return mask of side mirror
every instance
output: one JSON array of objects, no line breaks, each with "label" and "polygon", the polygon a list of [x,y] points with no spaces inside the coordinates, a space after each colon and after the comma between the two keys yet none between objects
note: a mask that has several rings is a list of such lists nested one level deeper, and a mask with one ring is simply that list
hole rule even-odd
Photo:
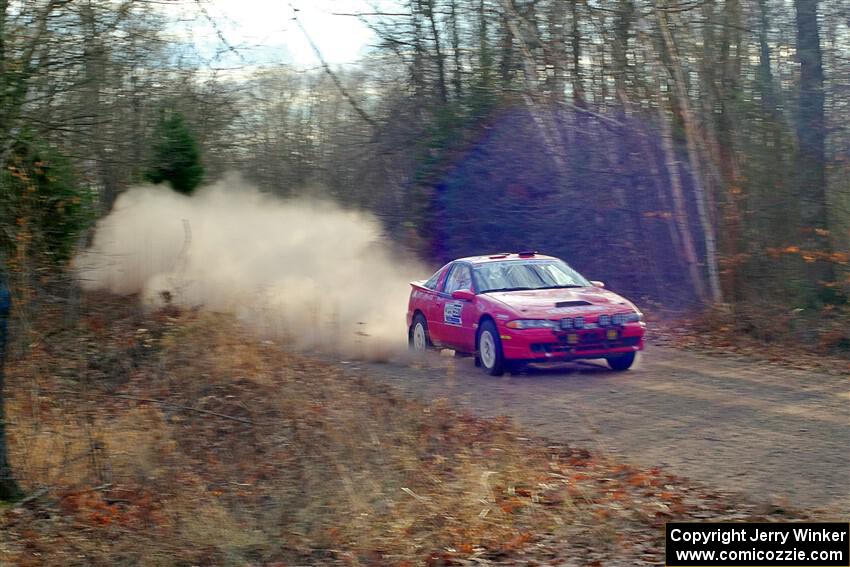
[{"label": "side mirror", "polygon": [[590,282],[594,287],[603,288],[605,287],[605,283],[602,281],[595,280],[591,280]]},{"label": "side mirror", "polygon": [[466,301],[473,301],[475,298],[475,294],[471,290],[465,289],[459,289],[461,290],[456,290],[451,294],[453,299],[456,299]]}]

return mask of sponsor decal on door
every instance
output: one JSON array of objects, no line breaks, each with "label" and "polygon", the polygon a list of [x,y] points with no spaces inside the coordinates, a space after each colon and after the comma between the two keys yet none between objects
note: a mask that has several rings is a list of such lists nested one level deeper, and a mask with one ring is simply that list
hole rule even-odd
[{"label": "sponsor decal on door", "polygon": [[460,326],[461,324],[462,302],[450,302],[445,304],[444,313],[444,322],[447,324]]}]

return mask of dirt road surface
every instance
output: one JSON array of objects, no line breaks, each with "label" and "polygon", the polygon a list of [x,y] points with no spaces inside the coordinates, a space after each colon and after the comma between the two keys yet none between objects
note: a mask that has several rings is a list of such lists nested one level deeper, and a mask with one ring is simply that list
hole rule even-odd
[{"label": "dirt road surface", "polygon": [[436,355],[418,363],[343,363],[352,372],[363,372],[426,402],[444,399],[458,408],[486,416],[508,415],[529,434],[592,449],[644,467],[661,466],[670,472],[752,500],[822,512],[841,520],[850,517],[850,381],[847,376],[788,369],[777,365],[706,355],[660,347],[650,347],[631,371],[623,373],[610,372],[602,361],[575,363],[496,378],[485,375],[468,360]]}]

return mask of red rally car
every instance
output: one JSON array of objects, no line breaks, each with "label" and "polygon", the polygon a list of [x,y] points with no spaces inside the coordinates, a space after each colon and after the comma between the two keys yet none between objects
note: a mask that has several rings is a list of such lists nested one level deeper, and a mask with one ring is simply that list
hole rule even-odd
[{"label": "red rally car", "polygon": [[426,281],[412,282],[407,317],[410,348],[419,352],[437,347],[474,355],[478,364],[490,375],[500,375],[509,367],[529,362],[605,358],[613,370],[627,370],[633,365],[637,351],[642,350],[645,327],[642,313],[628,300],[604,288],[603,282],[590,282],[560,259],[532,252],[521,252],[462,258],[445,265]]}]

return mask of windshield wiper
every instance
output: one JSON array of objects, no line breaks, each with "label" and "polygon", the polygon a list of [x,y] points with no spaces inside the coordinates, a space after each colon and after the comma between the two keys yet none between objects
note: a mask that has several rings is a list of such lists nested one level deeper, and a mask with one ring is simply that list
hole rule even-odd
[{"label": "windshield wiper", "polygon": [[522,287],[504,287],[506,288],[501,288],[489,289],[482,292],[482,293],[499,292],[520,291],[536,289],[538,288]]},{"label": "windshield wiper", "polygon": [[576,288],[580,288],[587,287],[582,285],[576,284],[569,284],[565,285],[555,285],[539,287],[534,289],[559,289]]}]

